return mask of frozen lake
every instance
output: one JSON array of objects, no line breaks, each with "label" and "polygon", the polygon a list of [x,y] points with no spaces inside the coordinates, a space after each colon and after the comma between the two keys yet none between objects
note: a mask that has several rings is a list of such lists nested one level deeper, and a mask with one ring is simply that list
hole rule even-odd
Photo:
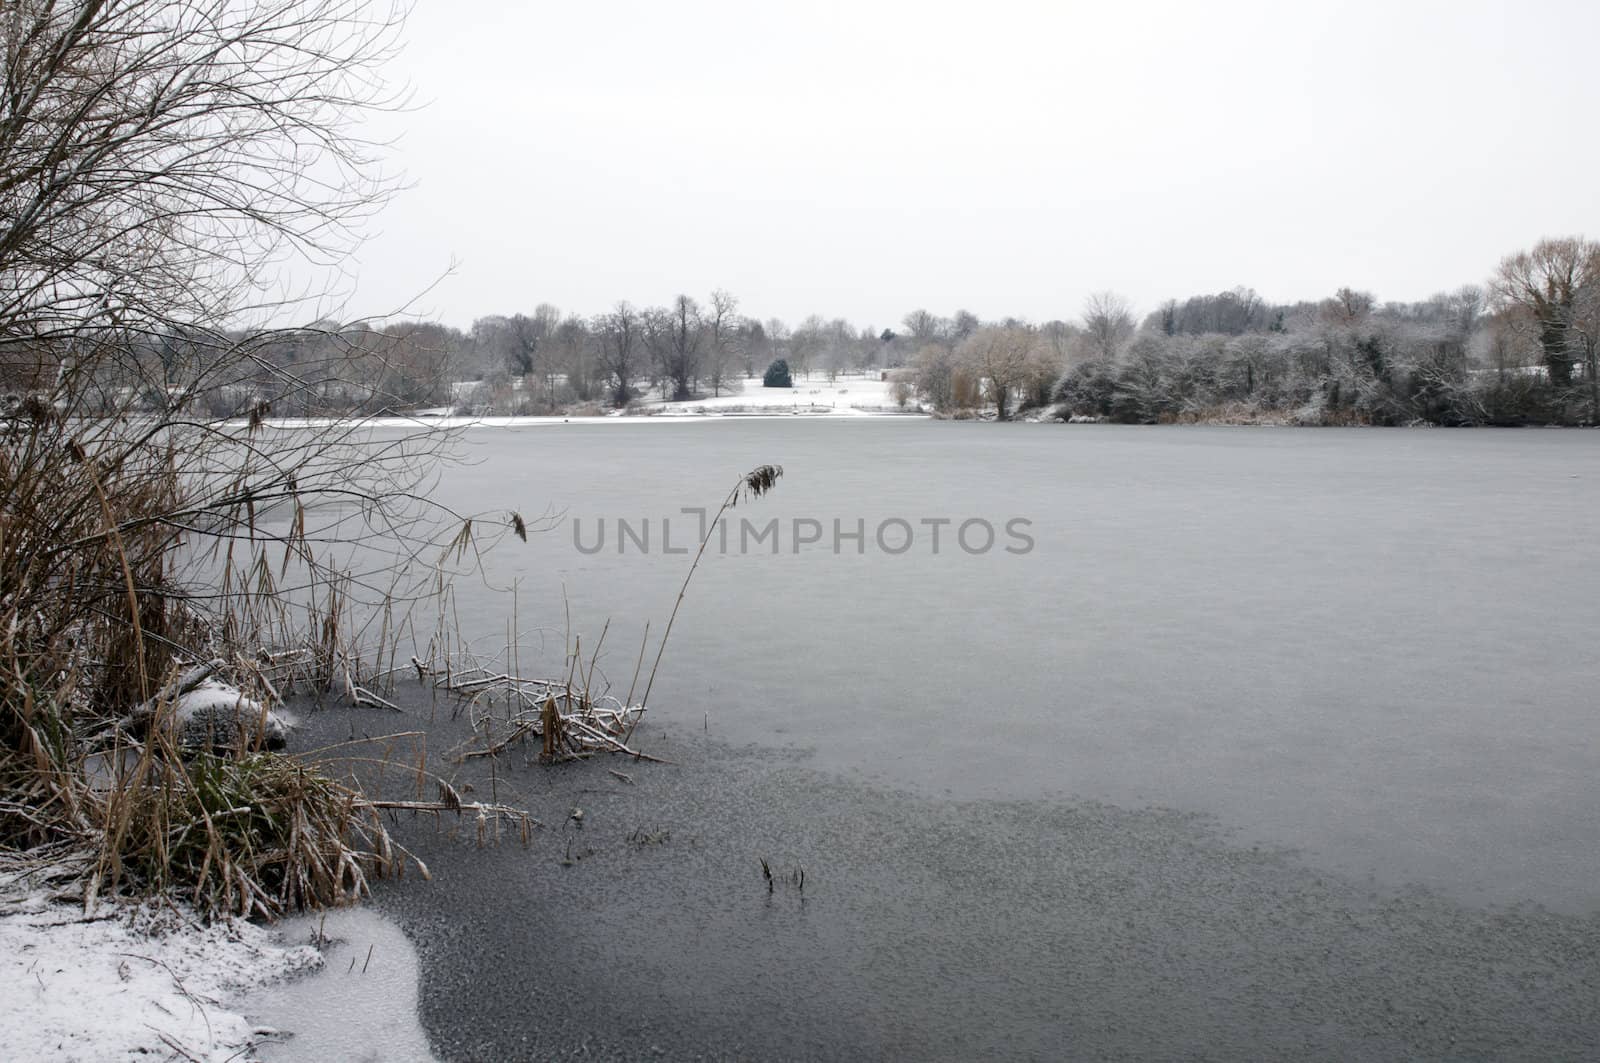
[{"label": "frozen lake", "polygon": [[[825,423],[778,420],[473,430],[467,437],[471,465],[453,472],[437,497],[464,509],[564,510],[566,523],[490,555],[491,581],[519,585],[523,672],[533,672],[542,622],[549,669],[560,661],[562,586],[587,647],[611,618],[602,667],[626,691],[645,618],[660,632],[690,558],[662,553],[661,519],[671,519],[671,548],[691,545],[694,506],[714,506],[743,471],[769,461],[787,470],[773,495],[733,511],[758,527],[778,517],[778,554],[767,540],[741,552],[736,522],[725,554],[714,541],[680,613],[654,693],[644,746],[657,732],[811,750],[810,767],[928,796],[957,799],[1077,798],[1205,813],[1239,839],[1297,848],[1308,864],[1393,885],[1422,883],[1469,902],[1533,900],[1563,911],[1592,912],[1600,902],[1600,730],[1593,645],[1600,618],[1593,529],[1600,525],[1600,434],[1575,431],[1292,430],[969,424],[887,419]],[[511,600],[469,582],[459,588],[463,622],[490,645],[503,644]],[[969,555],[952,540],[957,525],[980,517],[999,531],[993,550]],[[897,517],[915,533],[909,550],[887,554],[873,533]],[[617,546],[617,519],[651,526],[649,550]],[[1007,553],[1006,521],[1027,519],[1032,551]],[[834,550],[833,522],[868,535]],[[926,521],[948,519],[936,554]],[[891,550],[906,538],[897,524],[885,533]]]}]

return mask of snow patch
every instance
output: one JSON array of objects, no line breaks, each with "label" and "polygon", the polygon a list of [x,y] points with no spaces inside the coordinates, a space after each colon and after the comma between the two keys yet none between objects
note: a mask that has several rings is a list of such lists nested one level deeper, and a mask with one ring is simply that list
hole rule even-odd
[{"label": "snow patch", "polygon": [[262,727],[268,748],[281,749],[286,743],[289,723],[277,712],[266,710],[261,703],[250,698],[237,688],[214,680],[206,680],[178,698],[175,708],[181,745],[192,748],[214,745],[230,747],[241,733],[249,734]]},{"label": "snow patch", "polygon": [[245,922],[203,926],[191,911],[154,904],[103,909],[101,915],[86,917],[79,908],[56,905],[37,897],[10,906],[0,918],[0,1059],[84,1063],[125,1060],[139,1055],[218,1061],[247,1059],[256,1040],[253,1026],[238,1009],[242,994],[259,986],[320,967],[324,961],[314,948],[280,946],[270,931]]},{"label": "snow patch", "polygon": [[[397,415],[359,419],[361,424],[375,428],[514,428],[561,424],[579,425],[669,423],[700,419],[750,417],[889,418],[923,414],[915,400],[902,407],[893,398],[893,382],[881,379],[879,373],[843,374],[831,382],[822,374],[796,380],[790,388],[765,388],[759,378],[744,382],[742,389],[725,394],[675,402],[655,398],[638,402],[627,411],[613,411],[597,416],[565,415],[531,416],[490,415],[470,416],[453,414],[450,408],[420,410],[410,416]],[[289,430],[322,427],[329,423],[326,419],[274,418],[266,422],[267,427]]]},{"label": "snow patch", "polygon": [[260,1059],[269,1063],[320,1063],[333,1060],[362,1063],[433,1063],[434,1059],[418,1018],[419,965],[414,947],[399,926],[370,909],[355,908],[298,917],[280,924],[284,941],[320,941],[325,964],[304,977],[268,986],[249,1001],[248,1012],[262,1026],[284,1031],[284,1037],[265,1040],[258,1049]]}]

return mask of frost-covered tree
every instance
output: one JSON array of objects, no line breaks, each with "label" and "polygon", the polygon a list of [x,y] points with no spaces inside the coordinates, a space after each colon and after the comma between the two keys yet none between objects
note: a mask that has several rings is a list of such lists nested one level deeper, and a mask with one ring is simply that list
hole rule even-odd
[{"label": "frost-covered tree", "polygon": [[1170,336],[1180,334],[1196,335],[1213,334],[1237,335],[1265,328],[1267,323],[1265,303],[1253,288],[1241,286],[1216,294],[1192,296],[1181,303],[1172,299],[1164,300],[1144,322],[1147,330]]},{"label": "frost-covered tree", "polygon": [[1135,333],[1135,320],[1128,302],[1121,296],[1109,290],[1093,293],[1086,299],[1082,316],[1082,325],[1092,357],[1107,360],[1115,360]]},{"label": "frost-covered tree", "polygon": [[983,396],[995,406],[997,419],[1003,421],[1009,419],[1014,396],[1028,388],[1041,371],[1046,349],[1037,330],[1024,324],[1014,323],[1000,326],[977,327],[955,350],[955,363],[972,375],[980,384]]},{"label": "frost-covered tree", "polygon": [[[1543,239],[1530,250],[1513,254],[1503,259],[1491,283],[1491,296],[1498,309],[1527,318],[1535,326],[1551,382],[1560,388],[1571,384],[1575,366],[1586,363],[1593,346],[1593,329],[1588,317],[1600,279],[1600,244],[1580,237]],[[1591,371],[1591,388],[1600,387]],[[1593,404],[1600,410],[1600,400]]]}]

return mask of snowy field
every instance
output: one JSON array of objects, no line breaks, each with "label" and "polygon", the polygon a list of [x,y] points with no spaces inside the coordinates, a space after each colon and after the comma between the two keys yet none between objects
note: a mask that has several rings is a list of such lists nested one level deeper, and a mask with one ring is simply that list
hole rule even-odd
[{"label": "snowy field", "polygon": [[913,402],[902,408],[895,403],[890,382],[880,380],[877,373],[862,375],[841,375],[831,382],[822,374],[797,379],[791,388],[765,388],[759,378],[742,381],[743,389],[735,393],[680,402],[666,402],[656,399],[641,403],[639,412],[665,416],[774,416],[797,415],[854,417],[915,414],[920,412]]},{"label": "snowy field", "polygon": [[[875,373],[842,375],[830,382],[823,373],[797,380],[792,388],[766,388],[759,378],[734,382],[739,391],[678,402],[665,401],[657,394],[648,395],[626,410],[614,410],[598,415],[511,416],[458,414],[446,407],[419,410],[409,416],[372,417],[361,422],[374,427],[513,427],[560,424],[666,423],[690,418],[783,417],[839,418],[844,419],[912,417],[926,415],[913,398],[903,408],[894,401],[892,382],[884,381]],[[273,418],[266,423],[269,427],[291,429],[319,427],[328,423],[325,418]]]}]

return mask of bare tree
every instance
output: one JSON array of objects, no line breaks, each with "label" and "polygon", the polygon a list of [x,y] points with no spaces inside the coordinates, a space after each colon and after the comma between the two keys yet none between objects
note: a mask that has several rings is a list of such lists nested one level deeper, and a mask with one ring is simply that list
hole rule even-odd
[{"label": "bare tree", "polygon": [[552,342],[552,358],[547,361],[550,372],[550,387],[553,395],[557,370],[562,375],[573,398],[585,402],[593,400],[603,389],[603,376],[597,340],[584,319],[574,314],[563,319],[554,331]]},{"label": "bare tree", "polygon": [[1121,295],[1108,291],[1101,291],[1092,294],[1086,299],[1082,322],[1094,358],[1114,360],[1131,339],[1135,329],[1135,321],[1130,305]]},{"label": "bare tree", "polygon": [[707,336],[705,364],[705,374],[716,396],[726,383],[736,352],[739,321],[737,315],[738,299],[723,289],[716,289],[711,294],[704,320]]},{"label": "bare tree", "polygon": [[810,370],[817,356],[825,347],[829,324],[819,315],[813,314],[804,319],[789,337],[787,358],[791,369],[798,375],[809,376]]},{"label": "bare tree", "polygon": [[477,319],[472,325],[471,332],[474,343],[489,356],[490,361],[499,363],[514,376],[527,377],[539,371],[548,344],[560,322],[560,310],[549,304],[540,304],[532,316],[520,313],[511,316],[493,315]]},{"label": "bare tree", "polygon": [[602,365],[611,378],[613,404],[619,408],[627,405],[632,396],[632,382],[638,376],[640,353],[643,344],[640,314],[626,300],[618,302],[612,312],[596,318],[592,329],[600,342]]},{"label": "bare tree", "polygon": [[947,322],[926,310],[920,308],[907,314],[902,320],[910,345],[915,349],[919,350],[927,344],[938,340],[945,334]]},{"label": "bare tree", "polygon": [[735,340],[738,355],[741,362],[747,379],[755,377],[758,366],[763,368],[770,362],[773,343],[766,327],[761,321],[753,318],[743,318],[739,323]]},{"label": "bare tree", "polygon": [[546,351],[563,318],[557,307],[548,303],[542,303],[537,306],[533,315],[515,314],[509,320],[509,331],[513,354],[519,375],[528,375],[541,371],[547,374],[551,371],[540,364],[549,361]]},{"label": "bare tree", "polygon": [[983,324],[976,314],[964,309],[958,309],[952,317],[948,325],[948,335],[950,342],[954,345],[959,345],[978,330]]},{"label": "bare tree", "polygon": [[[267,786],[271,762],[215,757],[205,787],[246,796],[259,815],[245,833],[204,815],[189,764],[164,741],[147,741],[121,790],[94,792],[82,765],[99,741],[124,746],[122,723],[165,691],[175,662],[227,658],[238,680],[268,646],[287,647],[308,663],[294,680],[360,697],[363,605],[393,604],[386,621],[405,614],[406,561],[426,549],[431,563],[411,586],[435,585],[439,521],[452,519],[420,491],[443,440],[420,433],[376,447],[360,424],[332,419],[313,432],[261,434],[271,410],[322,401],[341,372],[384,359],[387,347],[458,354],[463,337],[433,325],[253,328],[307,312],[277,292],[273,269],[287,258],[337,264],[357,243],[363,223],[393,191],[365,138],[364,112],[391,99],[380,78],[398,27],[398,8],[362,0],[9,0],[0,7],[0,364],[30,372],[22,408],[0,412],[0,631],[0,847],[61,843],[100,847],[86,900],[124,874],[243,915],[271,915],[289,905],[349,900],[393,861],[358,868],[390,844],[376,815],[357,823],[358,794],[328,789],[296,764],[293,809]],[[455,540],[476,552],[513,523],[502,514]],[[355,537],[382,538],[381,560],[356,569],[346,549]],[[170,840],[181,836],[204,860],[185,865]],[[376,391],[383,373],[372,371],[362,385]]]},{"label": "bare tree", "polygon": [[1157,308],[1146,320],[1146,328],[1158,331],[1167,336],[1175,335],[1179,331],[1180,313],[1176,300],[1169,298],[1160,303]]},{"label": "bare tree", "polygon": [[[788,361],[791,351],[792,330],[788,324],[779,318],[774,317],[767,320],[764,327],[767,351],[767,364],[780,358]],[[761,363],[757,368],[757,376],[767,367]]]},{"label": "bare tree", "polygon": [[1568,331],[1568,350],[1575,361],[1583,366],[1588,386],[1590,402],[1590,424],[1600,425],[1600,262],[1593,261],[1597,256],[1592,256],[1589,281],[1580,287],[1573,304]]},{"label": "bare tree", "polygon": [[1481,287],[1469,284],[1461,286],[1444,298],[1444,304],[1450,327],[1455,333],[1464,338],[1472,335],[1484,310],[1485,294]]},{"label": "bare tree", "polygon": [[821,353],[824,370],[830,383],[836,381],[840,372],[849,370],[860,363],[860,356],[857,346],[857,333],[847,320],[839,318],[829,321],[822,334],[823,341]]},{"label": "bare tree", "polygon": [[404,408],[441,405],[452,401],[451,384],[454,378],[452,357],[459,345],[449,328],[433,323],[404,323],[381,327],[361,343],[375,356],[371,361],[378,375],[376,383],[384,404]]},{"label": "bare tree", "polygon": [[1048,347],[1052,357],[1059,365],[1066,367],[1075,352],[1075,348],[1080,346],[1081,332],[1075,325],[1059,320],[1051,320],[1040,326],[1041,338]]},{"label": "bare tree", "polygon": [[683,401],[693,397],[693,387],[698,375],[704,340],[704,331],[700,305],[691,297],[680,294],[669,308],[654,308],[645,314],[644,335],[665,384],[670,385],[672,401]]},{"label": "bare tree", "polygon": [[1349,327],[1360,324],[1372,314],[1376,301],[1372,293],[1356,290],[1347,286],[1339,288],[1332,298],[1324,301],[1321,307],[1323,319],[1336,326]]},{"label": "bare tree", "polygon": [[918,395],[940,413],[954,412],[965,405],[966,391],[961,382],[965,369],[948,346],[938,342],[930,342],[923,345],[912,358],[912,370]]},{"label": "bare tree", "polygon": [[1037,329],[1020,323],[976,328],[956,349],[956,357],[979,380],[986,395],[995,406],[998,421],[1009,420],[1012,396],[1029,385],[1039,376],[1045,360],[1045,349]]},{"label": "bare tree", "polygon": [[270,264],[289,254],[324,262],[336,260],[355,245],[360,226],[394,191],[348,114],[388,101],[378,71],[391,50],[397,10],[356,0],[257,0],[247,3],[172,1],[60,4],[39,0],[12,0],[0,15],[6,92],[0,106],[0,214],[5,228],[0,233],[0,349],[81,334],[89,325],[139,330],[160,321],[214,329],[258,309]]}]

